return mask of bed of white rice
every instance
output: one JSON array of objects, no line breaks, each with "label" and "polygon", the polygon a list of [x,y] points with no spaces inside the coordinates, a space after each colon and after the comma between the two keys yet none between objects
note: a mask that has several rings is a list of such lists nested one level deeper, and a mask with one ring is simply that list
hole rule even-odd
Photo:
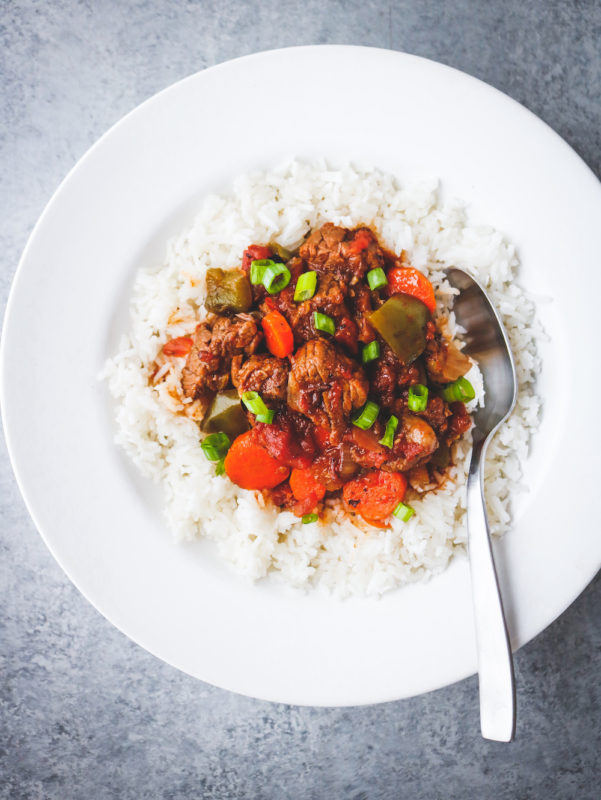
[{"label": "bed of white rice", "polygon": [[[406,249],[414,266],[425,272],[433,283],[442,309],[452,306],[452,293],[440,269],[454,264],[478,276],[502,315],[516,359],[520,388],[516,410],[489,447],[486,472],[486,488],[491,528],[496,535],[506,531],[511,522],[509,500],[521,477],[521,463],[538,420],[540,406],[533,387],[538,364],[532,328],[535,307],[516,281],[518,262],[514,248],[497,230],[470,225],[461,203],[441,203],[436,184],[399,185],[393,177],[377,171],[360,171],[350,166],[333,171],[324,163],[305,164],[294,161],[270,172],[245,175],[236,180],[228,196],[208,196],[192,226],[167,244],[165,261],[139,270],[131,303],[131,328],[105,369],[111,393],[116,400],[117,440],[144,475],[162,485],[167,524],[179,540],[205,536],[215,541],[220,554],[240,572],[255,579],[272,572],[295,587],[322,586],[339,595],[374,595],[442,571],[456,552],[463,552],[466,539],[464,496],[465,470],[470,444],[467,438],[458,445],[451,481],[441,489],[412,502],[416,513],[407,524],[394,519],[387,531],[365,526],[333,508],[326,523],[302,524],[293,514],[262,506],[254,493],[237,488],[226,476],[217,476],[199,446],[199,427],[194,421],[177,413],[178,401],[169,392],[169,380],[152,387],[148,374],[165,340],[191,332],[203,313],[204,274],[207,268],[237,266],[248,243],[275,241],[293,250],[310,230],[328,220],[349,227],[363,222],[374,227],[387,247],[396,252]],[[477,390],[475,403],[484,401],[480,372],[474,367],[468,376]],[[456,332],[452,312],[448,312],[450,334]]]}]

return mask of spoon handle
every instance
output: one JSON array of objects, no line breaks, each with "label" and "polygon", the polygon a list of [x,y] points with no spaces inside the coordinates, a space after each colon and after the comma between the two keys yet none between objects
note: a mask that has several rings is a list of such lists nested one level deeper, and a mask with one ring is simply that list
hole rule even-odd
[{"label": "spoon handle", "polygon": [[512,657],[491,546],[483,489],[484,456],[487,440],[474,443],[467,485],[467,509],[468,543],[478,659],[481,730],[483,738],[499,741],[511,741],[515,732],[515,689]]}]

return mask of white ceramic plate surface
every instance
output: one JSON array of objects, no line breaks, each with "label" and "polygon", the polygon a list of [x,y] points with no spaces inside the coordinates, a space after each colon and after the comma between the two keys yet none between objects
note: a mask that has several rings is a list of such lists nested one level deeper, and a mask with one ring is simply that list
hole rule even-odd
[{"label": "white ceramic plate surface", "polygon": [[229,62],[189,77],[148,100],[118,123],[81,159],[50,201],[27,244],[10,296],[2,342],[2,408],[9,449],[19,484],[35,523],[62,568],[94,606],[133,640],[169,663],[214,685],[261,698],[298,704],[351,705],[402,698],[440,687],[477,671],[467,561],[463,557],[433,581],[389,593],[380,600],[337,601],[321,594],[298,594],[270,580],[251,586],[221,563],[207,544],[174,545],[162,520],[156,489],[141,479],[113,443],[114,430],[106,387],[95,379],[128,324],[127,307],[134,271],[163,258],[166,239],[188,225],[207,192],[227,190],[237,173],[272,166],[289,156],[377,166],[405,180],[423,176],[440,178],[444,195],[464,198],[472,221],[489,224],[506,233],[519,248],[523,285],[537,296],[538,314],[550,338],[542,348],[543,369],[538,388],[544,399],[544,418],[524,473],[525,492],[517,500],[515,526],[495,548],[513,647],[522,646],[560,614],[591,580],[601,563],[597,516],[599,435],[594,427],[599,380],[588,343],[595,335],[601,286],[601,188],[596,178],[564,141],[520,105],[483,83],[444,66],[404,54],[375,49],[325,46],[267,52]]}]

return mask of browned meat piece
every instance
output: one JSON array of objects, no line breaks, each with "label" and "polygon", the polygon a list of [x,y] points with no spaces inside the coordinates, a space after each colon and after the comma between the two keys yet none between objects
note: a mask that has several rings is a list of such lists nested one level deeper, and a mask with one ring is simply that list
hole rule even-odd
[{"label": "browned meat piece", "polygon": [[332,223],[326,223],[320,229],[314,230],[299,249],[299,256],[310,264],[312,268],[320,272],[333,271],[344,268],[344,260],[341,255],[341,245],[348,232],[346,228],[336,226]]},{"label": "browned meat piece", "polygon": [[197,327],[192,348],[187,358],[182,374],[182,389],[185,396],[192,399],[207,400],[216,392],[224,390],[230,383],[230,370],[233,358],[244,354],[249,355],[255,352],[262,338],[262,334],[252,316],[247,314],[241,314],[231,318],[212,315]]},{"label": "browned meat piece", "polygon": [[372,378],[371,382],[373,391],[376,395],[381,405],[386,408],[392,408],[396,400],[397,371],[394,365],[387,362],[384,358],[380,358],[371,368],[372,374]]},{"label": "browned meat piece", "polygon": [[335,344],[323,339],[311,339],[299,349],[293,359],[288,385],[288,403],[291,408],[302,413],[317,425],[329,428],[331,442],[336,443],[340,441],[351,412],[364,404],[367,398],[369,385],[362,369],[358,364],[344,354]]},{"label": "browned meat piece", "polygon": [[216,316],[212,330],[211,347],[214,352],[225,358],[243,354],[249,355],[255,352],[262,339],[262,333],[257,326],[256,320],[249,314],[239,314],[231,318],[222,316]]},{"label": "browned meat piece", "polygon": [[264,499],[267,501],[271,501],[274,505],[280,508],[292,509],[297,502],[287,481],[269,490],[263,490],[262,494]]},{"label": "browned meat piece", "polygon": [[326,314],[335,318],[343,316],[348,316],[349,312],[345,304],[345,296],[344,289],[334,276],[327,274],[319,276],[316,292],[310,301],[305,302],[312,302],[312,310],[316,310]]},{"label": "browned meat piece", "polygon": [[289,367],[288,361],[265,355],[253,355],[240,366],[236,357],[232,363],[232,381],[240,396],[247,391],[256,391],[265,399],[284,401],[286,397]]},{"label": "browned meat piece", "polygon": [[339,283],[332,274],[319,275],[317,289],[313,297],[301,303],[295,303],[288,309],[288,313],[284,312],[288,319],[295,335],[295,342],[299,344],[322,334],[314,328],[313,314],[316,310],[331,317],[334,321],[337,328],[341,327],[342,321],[351,317],[345,302],[345,296]]},{"label": "browned meat piece", "polygon": [[385,257],[373,234],[367,229],[358,229],[354,231],[327,222],[319,229],[313,232],[299,249],[299,256],[307,262],[311,268],[321,273],[331,273],[348,285],[356,285],[368,270],[385,266]]},{"label": "browned meat piece", "polygon": [[407,366],[397,357],[389,346],[381,343],[381,356],[370,366],[372,390],[377,397],[381,406],[391,409],[398,410],[406,407],[406,403],[400,403],[399,396],[400,391],[413,384],[421,382],[423,369],[417,361]]},{"label": "browned meat piece", "polygon": [[448,426],[448,418],[452,413],[449,406],[443,398],[430,394],[426,409],[421,415],[430,425],[434,429],[438,435],[445,433]]},{"label": "browned meat piece", "polygon": [[402,415],[389,460],[381,468],[388,471],[407,471],[427,460],[438,447],[438,441],[435,433],[431,426],[423,419],[412,414],[407,413]]},{"label": "browned meat piece", "polygon": [[359,340],[364,343],[368,343],[372,341],[376,338],[375,332],[369,321],[369,315],[373,309],[370,289],[365,284],[361,283],[353,287],[350,293],[352,300],[355,314],[355,318],[359,327]]},{"label": "browned meat piece", "polygon": [[379,443],[384,433],[384,425],[377,419],[373,426],[368,430],[363,430],[355,426],[351,426],[352,429],[347,431],[345,435],[345,442],[347,442],[354,462],[365,469],[379,469],[389,456],[390,450]]},{"label": "browned meat piece", "polygon": [[453,342],[449,342],[437,331],[432,339],[427,342],[425,353],[425,364],[429,377],[435,382],[441,384],[453,382],[467,373],[472,365],[469,358],[459,350]]},{"label": "browned meat piece", "polygon": [[456,440],[471,428],[472,420],[463,402],[455,402],[450,405],[450,409],[449,413],[451,414],[448,424],[448,428],[446,440],[449,443]]},{"label": "browned meat piece", "polygon": [[206,401],[207,405],[212,394],[225,389],[229,382],[229,369],[224,369],[220,356],[215,354],[211,348],[212,331],[209,323],[201,323],[197,328],[194,339],[194,343],[188,356],[182,372],[182,389],[185,396],[192,399]]}]

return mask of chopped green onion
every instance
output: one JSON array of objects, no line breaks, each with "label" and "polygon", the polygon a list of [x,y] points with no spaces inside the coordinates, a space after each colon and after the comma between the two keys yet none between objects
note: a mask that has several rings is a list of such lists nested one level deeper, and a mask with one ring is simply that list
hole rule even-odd
[{"label": "chopped green onion", "polygon": [[269,294],[276,294],[285,288],[291,280],[291,273],[284,264],[273,262],[265,268],[263,275],[262,282]]},{"label": "chopped green onion", "polygon": [[269,410],[260,395],[254,391],[247,391],[242,394],[242,401],[248,410],[257,415],[264,415],[268,414]]},{"label": "chopped green onion", "polygon": [[460,378],[444,387],[442,391],[444,399],[448,402],[455,402],[459,401],[464,402],[469,401],[475,398],[475,391],[471,383],[464,377],[460,377]]},{"label": "chopped green onion", "polygon": [[313,316],[314,322],[314,327],[318,330],[323,331],[332,335],[335,333],[335,327],[334,320],[327,315],[323,314],[319,312],[314,312]]},{"label": "chopped green onion", "polygon": [[224,474],[225,470],[224,461],[222,460],[217,463],[217,464],[215,468],[215,475],[218,476]]},{"label": "chopped green onion", "polygon": [[370,429],[377,417],[379,412],[379,406],[375,403],[371,401],[367,401],[360,411],[352,421],[354,425],[364,430]]},{"label": "chopped green onion", "polygon": [[311,514],[307,514],[303,515],[302,519],[302,523],[305,524],[316,522],[318,519],[318,515],[314,513],[309,513]]},{"label": "chopped green onion", "polygon": [[394,437],[399,421],[397,417],[393,415],[391,415],[386,425],[385,432],[383,438],[378,442],[381,444],[389,448],[392,448],[394,443]]},{"label": "chopped green onion", "polygon": [[250,278],[251,284],[256,285],[263,283],[263,278],[266,268],[275,264],[274,260],[268,259],[261,259],[251,261]]},{"label": "chopped green onion", "polygon": [[372,361],[376,359],[380,356],[380,346],[378,341],[374,340],[365,346],[362,351],[362,361],[364,364]]},{"label": "chopped green onion", "polygon": [[291,274],[287,267],[282,263],[269,259],[260,259],[251,261],[250,278],[251,284],[255,285],[262,284],[270,294],[275,294],[279,292],[287,286],[291,278]]},{"label": "chopped green onion", "polygon": [[230,440],[226,433],[221,432],[209,434],[201,443],[201,447],[207,459],[211,461],[221,461],[225,456],[230,446]]},{"label": "chopped green onion", "polygon": [[254,391],[248,391],[243,393],[242,400],[247,409],[256,415],[256,421],[266,424],[270,424],[273,422],[275,411],[267,407],[260,395]]},{"label": "chopped green onion", "polygon": [[309,271],[300,275],[297,282],[294,295],[294,301],[301,302],[310,299],[315,293],[317,282],[317,273],[314,271]]},{"label": "chopped green onion", "polygon": [[367,279],[371,290],[375,290],[381,288],[387,284],[387,278],[385,273],[382,268],[371,269],[367,274]]},{"label": "chopped green onion", "polygon": [[416,412],[423,412],[427,406],[429,390],[424,384],[416,384],[411,386],[410,385],[408,397],[408,406],[411,411]]},{"label": "chopped green onion", "polygon": [[400,519],[401,521],[406,522],[413,516],[415,512],[413,508],[400,501],[393,511],[394,516]]}]

